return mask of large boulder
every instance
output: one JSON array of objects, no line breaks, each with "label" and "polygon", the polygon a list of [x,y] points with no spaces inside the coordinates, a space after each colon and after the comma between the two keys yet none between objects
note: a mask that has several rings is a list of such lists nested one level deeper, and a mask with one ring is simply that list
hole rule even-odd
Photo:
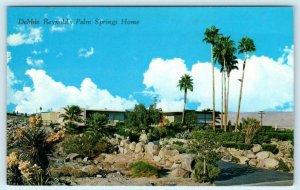
[{"label": "large boulder", "polygon": [[181,168],[187,171],[192,172],[192,163],[194,159],[192,155],[188,154],[182,154],[181,157],[181,163],[180,168]]},{"label": "large boulder", "polygon": [[136,145],[136,144],[137,143],[133,142],[129,144],[129,148],[131,151],[135,151]]},{"label": "large boulder", "polygon": [[257,153],[261,151],[262,151],[262,146],[259,144],[254,144],[251,150],[253,151],[251,152]]},{"label": "large boulder", "polygon": [[248,164],[249,158],[248,158],[244,156],[236,156],[237,160],[238,158],[238,163],[243,164]]},{"label": "large boulder", "polygon": [[153,142],[149,142],[145,147],[147,153],[151,156],[153,156],[154,147],[154,143]]},{"label": "large boulder", "polygon": [[277,169],[279,165],[279,161],[274,158],[268,158],[264,160],[264,167],[267,169]]},{"label": "large boulder", "polygon": [[158,156],[159,152],[159,146],[155,144],[154,144],[153,148],[153,152],[151,153],[155,156]]},{"label": "large boulder", "polygon": [[266,151],[261,151],[263,152],[259,152],[256,154],[257,158],[257,159],[261,160],[269,158],[270,154],[270,152]]},{"label": "large boulder", "polygon": [[257,165],[258,161],[255,159],[251,159],[248,163],[249,165],[255,167]]},{"label": "large boulder", "polygon": [[125,147],[127,143],[128,145],[129,141],[126,139],[122,140],[121,139],[120,145],[121,147]]},{"label": "large boulder", "polygon": [[138,144],[137,142],[135,149],[135,153],[140,153],[144,151],[144,143],[140,142]]},{"label": "large boulder", "polygon": [[257,156],[253,153],[250,153],[246,155],[247,158],[252,159],[256,159]]},{"label": "large boulder", "polygon": [[143,129],[142,132],[139,138],[139,141],[144,143],[148,143],[148,137],[145,131]]}]

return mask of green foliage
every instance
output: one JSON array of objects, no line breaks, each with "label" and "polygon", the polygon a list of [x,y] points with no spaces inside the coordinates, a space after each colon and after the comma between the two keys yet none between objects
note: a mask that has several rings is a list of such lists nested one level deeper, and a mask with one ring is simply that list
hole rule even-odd
[{"label": "green foliage", "polygon": [[41,128],[29,128],[27,129],[22,131],[22,135],[19,138],[16,144],[16,148],[20,150],[20,157],[21,159],[30,161],[32,163],[39,165],[43,170],[47,168],[49,164],[48,154],[49,156],[53,151],[53,145],[49,143],[47,143],[47,135],[45,131]]},{"label": "green foliage", "polygon": [[93,133],[97,136],[99,137],[108,136],[110,135],[109,129],[106,125],[108,122],[108,117],[106,115],[97,113],[93,113],[88,117],[86,122],[87,124],[86,131],[92,132]]},{"label": "green foliage", "polygon": [[115,131],[116,129],[115,133],[119,135],[124,137],[128,137],[129,135],[129,129],[128,131],[125,127],[125,123],[121,122],[118,122],[117,124],[116,122]]},{"label": "green foliage", "polygon": [[129,168],[130,172],[133,177],[145,177],[158,176],[158,169],[154,166],[150,164],[143,161],[140,161],[129,164]]},{"label": "green foliage", "polygon": [[194,178],[198,181],[203,182],[209,182],[211,183],[217,178],[221,171],[216,164],[214,164],[210,162],[205,161],[201,159],[196,159],[196,163],[194,167],[193,178]]},{"label": "green foliage", "polygon": [[186,151],[186,147],[185,149],[182,145],[175,144],[172,144],[170,147],[170,149],[174,150],[178,150],[180,154],[186,153],[187,149]]},{"label": "green foliage", "polygon": [[192,135],[191,135],[190,131],[187,130],[176,134],[175,137],[181,139],[191,139]]},{"label": "green foliage", "polygon": [[65,122],[66,132],[70,134],[74,134],[82,132],[81,131],[81,129],[78,124],[79,123],[83,122],[82,116],[82,112],[83,112],[79,106],[75,105],[71,105],[64,108],[65,112],[64,114],[60,114],[59,117],[63,118],[63,122]]},{"label": "green foliage", "polygon": [[253,139],[255,135],[255,134],[260,127],[260,123],[257,119],[253,118],[242,118],[242,122],[243,130],[245,133],[245,143],[247,144],[251,144]]},{"label": "green foliage", "polygon": [[185,117],[185,119],[184,124],[189,128],[187,129],[191,130],[197,126],[197,118],[195,112],[186,112]]},{"label": "green foliage", "polygon": [[149,140],[152,141],[159,140],[159,139],[167,137],[168,131],[167,132],[167,127],[153,127],[155,128],[151,129],[151,131],[149,135]]},{"label": "green foliage", "polygon": [[292,149],[289,149],[289,155],[290,153],[289,157],[291,158],[294,158],[294,148],[290,148]]},{"label": "green foliage", "polygon": [[265,151],[269,151],[273,153],[273,154],[277,154],[279,152],[279,148],[278,150],[277,145],[273,144],[262,144],[262,149]]},{"label": "green foliage", "polygon": [[244,150],[250,150],[252,146],[253,145],[242,143],[226,142],[225,142],[221,144],[223,145],[221,146],[228,148],[234,148]]},{"label": "green foliage", "polygon": [[155,109],[153,105],[150,106],[148,110],[147,110],[143,104],[138,104],[137,106],[136,104],[133,111],[126,111],[125,115],[126,117],[125,125],[127,129],[128,129],[133,133],[139,134],[142,130],[145,130],[147,133],[150,128],[150,125],[155,124],[159,124],[160,120],[161,122],[162,115],[162,111],[159,109]]},{"label": "green foliage", "polygon": [[281,158],[279,161],[279,163],[278,170],[286,172],[289,172],[291,170],[289,168]]},{"label": "green foliage", "polygon": [[102,138],[100,138],[96,135],[94,133],[86,132],[80,135],[70,135],[66,136],[62,144],[62,146],[65,152],[69,154],[72,153],[76,153],[83,156],[94,157],[100,154],[101,153],[110,153],[114,150],[111,144]]},{"label": "green foliage", "polygon": [[272,138],[274,138],[281,141],[285,141],[289,140],[293,142],[294,138],[294,136],[293,132],[285,131],[276,131],[272,132],[266,131],[267,132],[260,131],[254,136],[253,141],[253,142],[257,144],[270,143]]}]

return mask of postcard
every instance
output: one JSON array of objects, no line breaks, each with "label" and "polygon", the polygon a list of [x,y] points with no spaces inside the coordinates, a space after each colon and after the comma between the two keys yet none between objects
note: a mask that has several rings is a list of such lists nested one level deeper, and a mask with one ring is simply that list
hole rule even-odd
[{"label": "postcard", "polygon": [[294,11],[292,6],[221,7],[187,6],[79,6],[75,7],[61,6],[8,6],[7,11],[7,105],[7,184],[22,186],[52,185],[91,186],[231,186],[235,185],[252,186],[289,186],[293,184],[294,166]]}]

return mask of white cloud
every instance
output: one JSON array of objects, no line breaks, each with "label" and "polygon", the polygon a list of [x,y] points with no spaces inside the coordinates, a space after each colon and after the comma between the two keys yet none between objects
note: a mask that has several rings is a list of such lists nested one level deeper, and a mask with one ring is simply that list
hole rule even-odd
[{"label": "white cloud", "polygon": [[44,54],[45,52],[46,54],[49,52],[48,48],[45,48],[44,50]]},{"label": "white cloud", "polygon": [[92,47],[91,46],[90,50],[89,50],[82,48],[78,50],[78,55],[79,57],[83,57],[87,58],[94,54],[94,48]]},{"label": "white cloud", "polygon": [[11,52],[7,52],[7,65],[11,60],[12,59]]},{"label": "white cloud", "polygon": [[41,27],[35,28],[31,27],[27,29],[26,29],[23,27],[19,27],[18,29],[17,27],[18,33],[14,33],[9,35],[7,38],[7,44],[10,46],[16,46],[24,44],[33,44],[38,43],[42,41],[42,29]]},{"label": "white cloud", "polygon": [[41,51],[35,50],[34,51],[33,49],[32,54],[37,55],[41,54]]},{"label": "white cloud", "polygon": [[114,96],[110,94],[108,90],[98,88],[96,84],[89,78],[85,78],[82,82],[80,88],[73,86],[67,86],[60,82],[54,80],[43,70],[30,69],[26,71],[26,75],[30,77],[33,83],[33,87],[24,86],[22,90],[15,91],[13,98],[13,103],[16,104],[16,111],[21,112],[31,113],[35,112],[37,108],[41,107],[45,109],[58,109],[67,105],[74,104],[84,107],[93,108],[104,109],[104,108],[121,110],[133,108],[137,102],[134,100],[128,100],[124,98],[118,96]]},{"label": "white cloud", "polygon": [[42,66],[42,65],[44,62],[44,60],[40,59],[32,59],[31,57],[27,57],[26,59],[26,63],[31,66],[36,66],[37,67]]},{"label": "white cloud", "polygon": [[[290,48],[286,47],[282,56],[277,60],[264,56],[257,57],[253,55],[247,61],[241,109],[243,111],[271,110],[291,102],[293,102],[293,88],[294,84],[293,69],[293,46]],[[166,111],[173,110],[181,110],[183,105],[182,101],[183,95],[177,86],[179,80],[182,75],[186,73],[192,75],[194,82],[194,92],[188,92],[188,102],[197,103],[199,104],[198,110],[212,108],[211,63],[207,62],[199,62],[193,65],[190,71],[188,70],[183,60],[177,58],[170,60],[164,60],[159,58],[152,60],[147,71],[144,74],[143,84],[145,84],[147,90],[153,90],[153,94],[158,94],[160,101],[157,105]],[[240,82],[237,80],[241,78],[242,70],[232,71],[230,80],[229,111],[236,111],[238,102]],[[215,68],[216,102],[216,109],[220,110],[221,98],[221,74],[217,68]],[[238,68],[242,68],[242,60],[239,60]]]},{"label": "white cloud", "polygon": [[56,56],[56,58],[62,57],[63,55],[62,51],[61,53],[60,51]]},{"label": "white cloud", "polygon": [[[73,29],[74,25],[72,18],[68,15],[65,19],[61,17],[56,17],[56,21],[61,24],[57,25],[52,25],[50,28],[50,32],[65,32],[68,28]],[[68,22],[66,21],[67,19],[68,21]]]}]

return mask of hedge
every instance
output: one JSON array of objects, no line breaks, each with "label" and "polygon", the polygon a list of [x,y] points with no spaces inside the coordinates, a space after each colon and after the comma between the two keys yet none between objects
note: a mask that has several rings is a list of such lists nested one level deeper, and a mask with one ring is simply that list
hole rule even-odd
[{"label": "hedge", "polygon": [[273,144],[262,144],[262,149],[265,151],[269,151],[273,153],[273,154],[277,154],[279,151],[277,147],[277,145]]},{"label": "hedge", "polygon": [[244,150],[248,150],[252,148],[252,145],[243,143],[226,142],[225,142],[221,144],[223,145],[221,146],[228,148],[234,148]]}]

